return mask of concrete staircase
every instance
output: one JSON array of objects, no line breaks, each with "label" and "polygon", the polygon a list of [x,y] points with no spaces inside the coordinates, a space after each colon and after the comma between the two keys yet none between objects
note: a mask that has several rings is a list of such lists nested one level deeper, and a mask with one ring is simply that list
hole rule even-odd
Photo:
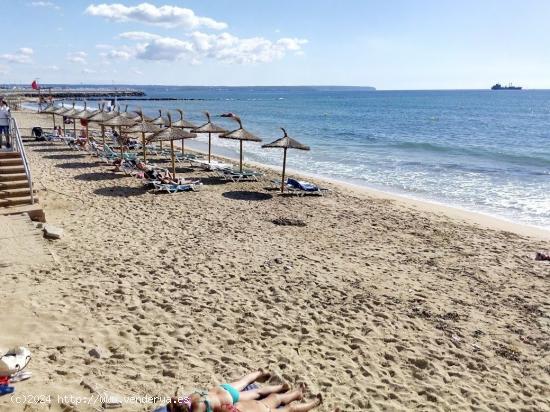
[{"label": "concrete staircase", "polygon": [[34,203],[32,201],[27,177],[21,156],[19,152],[0,152],[0,215],[8,215],[26,213],[34,220],[44,221],[44,214],[41,208],[38,204],[38,199],[36,195],[36,191],[33,193]]}]

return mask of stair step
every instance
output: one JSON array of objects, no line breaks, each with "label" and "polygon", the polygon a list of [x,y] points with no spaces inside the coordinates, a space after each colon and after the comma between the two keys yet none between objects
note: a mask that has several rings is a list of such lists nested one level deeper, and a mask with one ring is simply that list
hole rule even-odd
[{"label": "stair step", "polygon": [[18,152],[0,152],[0,159],[6,159],[21,158],[20,153]]},{"label": "stair step", "polygon": [[36,203],[34,204],[20,205],[2,208],[0,208],[0,215],[16,215],[20,214],[27,213],[33,221],[45,222],[45,216],[44,212],[41,207],[41,206]]},{"label": "stair step", "polygon": [[[24,197],[12,199],[0,199],[0,208],[5,207],[9,207],[19,205],[24,205],[31,204],[31,200],[30,196],[26,196],[28,197]],[[34,196],[34,202],[38,204],[38,198]]]},{"label": "stair step", "polygon": [[[0,199],[5,199],[9,200],[15,198],[25,197],[29,197],[29,195],[30,191],[28,187],[24,188],[13,189],[5,190],[1,190],[0,188]],[[36,198],[36,194],[38,192],[34,189],[35,196]]]},{"label": "stair step", "polygon": [[16,181],[20,182],[22,181],[27,182],[27,178],[26,174],[22,173],[24,174],[0,174],[0,182],[16,182]]},{"label": "stair step", "polygon": [[25,168],[21,166],[9,166],[5,167],[1,167],[0,170],[0,174],[16,174],[25,173]]},{"label": "stair step", "polygon": [[21,158],[12,158],[4,159],[0,158],[0,168],[8,166],[22,166],[23,164],[23,162]]},{"label": "stair step", "polygon": [[22,181],[6,182],[1,182],[0,180],[0,191],[4,191],[11,190],[15,189],[28,188],[28,182],[27,180]]}]

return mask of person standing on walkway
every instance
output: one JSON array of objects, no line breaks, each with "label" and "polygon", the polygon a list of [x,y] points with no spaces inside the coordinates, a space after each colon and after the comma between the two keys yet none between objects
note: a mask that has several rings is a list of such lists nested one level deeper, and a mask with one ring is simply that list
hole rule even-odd
[{"label": "person standing on walkway", "polygon": [[10,125],[11,113],[9,107],[6,102],[2,99],[0,103],[0,149],[2,146],[2,135],[6,135],[6,146],[8,149],[11,148],[10,137],[9,133]]}]

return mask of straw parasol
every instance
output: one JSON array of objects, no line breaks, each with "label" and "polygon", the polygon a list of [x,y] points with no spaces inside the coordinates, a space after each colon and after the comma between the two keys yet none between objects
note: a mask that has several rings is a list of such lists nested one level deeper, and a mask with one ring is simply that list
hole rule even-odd
[{"label": "straw parasol", "polygon": [[[165,127],[167,125],[166,121],[162,116],[162,110],[157,110],[159,111],[159,115],[158,117],[153,119],[150,121],[151,123],[161,127]],[[162,152],[162,139],[160,142],[160,148]]]},{"label": "straw parasol", "polygon": [[143,159],[145,163],[147,159],[146,156],[146,140],[145,133],[155,133],[161,130],[159,126],[146,122],[141,111],[140,112],[140,117],[141,121],[130,128],[126,129],[126,133],[141,133],[142,137]]},{"label": "straw parasol", "polygon": [[218,137],[236,140],[240,140],[240,172],[242,172],[243,154],[243,141],[248,141],[261,142],[262,139],[254,135],[243,128],[241,119],[237,116],[231,113],[231,114],[225,116],[231,118],[235,120],[239,124],[239,128],[227,133],[223,134]]},{"label": "straw parasol", "polygon": [[162,110],[158,110],[159,112],[159,116],[150,121],[153,124],[159,126],[166,126],[167,124],[167,123],[164,117],[162,117]]},{"label": "straw parasol", "polygon": [[[172,127],[176,127],[184,129],[189,129],[191,130],[196,128],[197,126],[188,121],[184,119],[183,118],[183,111],[179,109],[175,109],[179,112],[180,116],[180,118],[178,121],[172,122]],[[184,143],[184,139],[182,139],[182,156],[185,152]]]},{"label": "straw parasol", "polygon": [[124,150],[124,146],[122,136],[122,127],[129,127],[134,125],[138,122],[136,120],[128,119],[120,115],[116,115],[116,116],[109,119],[101,123],[104,126],[109,126],[114,127],[118,126],[119,130],[119,136],[120,140],[119,142],[120,146],[121,158],[123,157]]},{"label": "straw parasol", "polygon": [[52,103],[40,111],[40,113],[51,114],[52,114],[53,126],[54,130],[56,127],[55,116],[57,108],[57,107]]},{"label": "straw parasol", "polygon": [[204,124],[192,130],[192,132],[197,133],[208,133],[208,161],[210,164],[211,158],[211,133],[227,133],[228,131],[219,126],[212,123],[209,112],[203,112],[207,118],[207,123]]},{"label": "straw parasol", "polygon": [[75,103],[73,100],[73,105],[71,109],[67,111],[63,114],[64,117],[68,117],[72,119],[73,119],[73,128],[74,136],[76,139],[76,115],[82,111],[78,109],[75,109]]},{"label": "straw parasol", "polygon": [[102,133],[102,139],[104,145],[105,143],[105,127],[103,123],[107,121],[112,118],[117,116],[117,114],[113,112],[105,112],[104,109],[105,104],[102,104],[99,112],[89,117],[88,120],[90,122],[95,122],[100,124]]},{"label": "straw parasol", "polygon": [[176,128],[172,126],[172,122],[170,113],[168,111],[168,126],[160,130],[149,137],[148,142],[159,141],[159,142],[166,141],[170,141],[171,147],[172,173],[174,178],[176,177],[175,164],[174,140],[180,140],[188,138],[194,138],[198,136],[194,133],[190,133],[180,128]]},{"label": "straw parasol", "polygon": [[132,111],[128,112],[128,105],[125,105],[125,109],[124,112],[120,112],[119,115],[133,120],[141,121],[142,119],[145,121],[152,121],[153,119],[147,116],[143,115],[143,113],[141,109],[138,111]]},{"label": "straw parasol", "polygon": [[284,191],[285,183],[285,175],[287,152],[288,149],[295,149],[309,151],[310,147],[302,144],[297,141],[289,136],[284,128],[281,129],[285,135],[271,143],[263,145],[262,148],[281,148],[284,150],[283,163],[282,174],[281,189],[281,193],[285,192]]},{"label": "straw parasol", "polygon": [[66,125],[64,121],[64,114],[70,110],[72,109],[67,108],[64,106],[64,102],[62,102],[61,105],[62,106],[55,109],[55,114],[58,115],[62,116],[63,122],[63,132],[65,135],[66,129]]},{"label": "straw parasol", "polygon": [[75,119],[80,119],[81,121],[81,125],[83,122],[86,128],[86,137],[88,140],[89,126],[88,128],[89,118],[92,116],[98,113],[100,111],[98,110],[94,110],[94,111],[87,109],[87,103],[88,102],[84,101],[84,110],[81,111],[75,115]]}]

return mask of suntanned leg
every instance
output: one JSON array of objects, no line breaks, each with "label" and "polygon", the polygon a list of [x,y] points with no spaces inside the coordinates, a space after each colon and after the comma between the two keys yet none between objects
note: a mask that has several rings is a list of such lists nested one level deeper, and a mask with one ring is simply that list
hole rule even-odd
[{"label": "suntanned leg", "polygon": [[276,393],[284,392],[289,390],[289,384],[282,384],[280,385],[273,385],[261,387],[255,390],[243,391],[240,394],[240,400],[244,401],[247,400],[256,400],[271,394]]},{"label": "suntanned leg", "polygon": [[278,394],[274,393],[270,395],[266,398],[260,401],[261,402],[270,408],[274,409],[281,405],[285,405],[293,401],[302,399],[303,395],[302,388],[296,390],[282,394]]},{"label": "suntanned leg", "polygon": [[248,385],[256,381],[262,382],[268,379],[271,374],[264,372],[261,368],[259,370],[246,375],[234,382],[229,384],[239,391],[242,391]]},{"label": "suntanned leg", "polygon": [[[309,402],[291,405],[288,405],[279,411],[281,412],[306,412],[311,410],[318,406],[322,403],[322,397],[319,393],[319,395],[317,395],[315,400]],[[339,409],[336,409],[335,412],[339,412]]]}]

